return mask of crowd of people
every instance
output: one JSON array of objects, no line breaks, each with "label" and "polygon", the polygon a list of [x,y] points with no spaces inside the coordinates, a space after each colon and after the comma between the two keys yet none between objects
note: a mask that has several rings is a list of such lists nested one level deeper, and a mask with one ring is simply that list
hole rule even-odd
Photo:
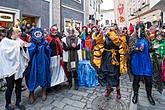
[{"label": "crowd of people", "polygon": [[[117,24],[102,29],[95,26],[84,26],[80,29],[79,27],[71,27],[67,29],[67,33],[60,33],[56,25],[51,26],[49,33],[46,29],[37,28],[34,23],[32,27],[28,24],[20,27],[20,22],[17,22],[15,26],[9,29],[1,28],[0,33],[0,79],[5,78],[7,83],[7,89],[5,93],[6,104],[5,106],[7,110],[13,110],[18,107],[21,110],[25,110],[25,106],[21,104],[22,81],[25,77],[26,85],[29,91],[29,102],[32,104],[35,100],[35,93],[36,88],[41,87],[42,100],[45,101],[47,98],[47,90],[49,90],[53,87],[62,83],[67,82],[68,88],[71,89],[72,85],[76,91],[80,86],[91,87],[95,87],[99,85],[106,86],[105,97],[109,97],[115,86],[117,94],[115,98],[119,99],[121,98],[120,85],[120,76],[127,73],[133,81],[133,87],[134,95],[132,101],[136,105],[138,101],[138,91],[140,86],[139,81],[144,80],[148,100],[152,105],[156,105],[152,95],[152,86],[156,87],[159,92],[162,93],[165,80],[165,25],[158,29],[153,25],[148,31],[142,22],[139,22],[135,25],[130,24],[129,28],[125,27],[121,29],[118,28]],[[15,108],[11,103],[11,97],[15,84],[16,101]],[[76,36],[75,32],[79,32]]]}]

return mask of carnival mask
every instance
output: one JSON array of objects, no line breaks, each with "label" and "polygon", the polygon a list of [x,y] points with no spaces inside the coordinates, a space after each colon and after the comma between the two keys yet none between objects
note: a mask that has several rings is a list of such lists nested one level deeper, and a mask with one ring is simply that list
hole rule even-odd
[{"label": "carnival mask", "polygon": [[58,31],[58,28],[56,26],[52,26],[50,30],[52,35],[55,35],[53,36],[57,35]]},{"label": "carnival mask", "polygon": [[32,37],[33,41],[37,41],[35,42],[42,41],[44,38],[44,33],[42,29],[40,28],[35,28],[32,32]]}]

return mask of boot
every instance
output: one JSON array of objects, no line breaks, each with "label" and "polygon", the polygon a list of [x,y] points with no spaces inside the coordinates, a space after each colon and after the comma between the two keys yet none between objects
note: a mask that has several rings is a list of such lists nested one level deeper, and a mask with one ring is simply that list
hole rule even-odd
[{"label": "boot", "polygon": [[149,101],[151,105],[155,105],[155,102],[151,94],[152,89],[147,88],[146,90],[147,94],[148,101]]},{"label": "boot", "polygon": [[155,102],[152,96],[147,96],[148,99],[151,105],[155,105]]},{"label": "boot", "polygon": [[13,107],[10,103],[9,105],[6,105],[5,108],[7,110],[15,110],[14,105]]},{"label": "boot", "polygon": [[29,96],[29,100],[30,104],[33,104],[35,100],[34,93],[35,92],[30,92]]},{"label": "boot", "polygon": [[117,99],[121,99],[121,93],[119,88],[117,91],[117,96],[116,97]]},{"label": "boot", "polygon": [[47,97],[46,89],[42,88],[42,101],[46,101]]},{"label": "boot", "polygon": [[74,89],[77,90],[79,89],[78,83],[78,79],[75,79],[74,84]]},{"label": "boot", "polygon": [[149,101],[151,105],[155,105],[155,102],[152,96],[152,77],[146,77],[145,80],[145,84],[147,95],[148,101]]},{"label": "boot", "polygon": [[138,92],[134,92],[134,97],[133,95],[132,102],[135,104],[137,104],[138,100]]},{"label": "boot", "polygon": [[106,88],[105,97],[109,97],[109,96],[112,91],[111,92],[111,87],[108,87]]},{"label": "boot", "polygon": [[71,89],[72,87],[72,82],[70,80],[69,83],[68,88]]},{"label": "boot", "polygon": [[72,87],[72,73],[70,72],[68,72],[68,84],[69,82],[68,88],[71,89]]},{"label": "boot", "polygon": [[140,80],[140,76],[134,76],[133,85],[134,97],[133,95],[132,102],[135,104],[137,104],[138,100],[138,93],[140,85],[139,84]]}]

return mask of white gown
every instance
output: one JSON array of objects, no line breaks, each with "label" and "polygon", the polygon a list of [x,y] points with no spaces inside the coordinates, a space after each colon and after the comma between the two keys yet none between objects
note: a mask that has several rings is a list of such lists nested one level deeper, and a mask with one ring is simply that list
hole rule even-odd
[{"label": "white gown", "polygon": [[23,44],[23,41],[21,39],[17,38],[17,40],[13,40],[6,38],[4,38],[0,43],[0,79],[2,78],[9,77],[13,75],[15,75],[15,80],[20,79],[18,78],[23,78],[23,73],[28,65],[29,59],[29,55],[27,50],[26,53],[21,45],[22,42]]}]

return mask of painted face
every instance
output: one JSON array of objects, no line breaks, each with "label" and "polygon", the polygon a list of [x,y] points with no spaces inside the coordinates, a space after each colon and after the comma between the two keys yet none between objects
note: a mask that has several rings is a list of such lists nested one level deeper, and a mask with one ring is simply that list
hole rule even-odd
[{"label": "painted face", "polygon": [[57,35],[58,31],[58,28],[55,26],[54,25],[51,29],[52,35]]},{"label": "painted face", "polygon": [[84,31],[82,32],[86,32],[86,28],[81,29]]}]

